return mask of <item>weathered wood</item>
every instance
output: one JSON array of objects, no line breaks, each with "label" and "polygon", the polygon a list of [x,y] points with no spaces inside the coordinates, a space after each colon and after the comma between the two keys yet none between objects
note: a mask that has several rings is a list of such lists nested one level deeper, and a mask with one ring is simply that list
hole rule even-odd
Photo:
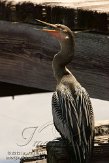
[{"label": "weathered wood", "polygon": [[[13,23],[4,21],[0,21],[0,82],[11,83],[16,84],[24,86],[36,88],[52,91],[55,89],[56,82],[53,76],[52,67],[51,65],[54,54],[58,52],[60,48],[58,41],[46,33],[36,29],[41,27],[36,26],[27,24],[19,23]],[[109,83],[108,85],[109,77],[109,37],[106,35],[95,34],[89,33],[76,33],[75,36],[75,45],[76,43],[75,52],[75,57],[70,65],[70,69],[74,74],[82,85],[87,89],[91,97],[107,100],[109,100]]]},{"label": "weathered wood", "polygon": [[[94,145],[93,154],[91,159],[91,163],[96,163],[98,162],[105,163],[109,162],[109,125],[108,123],[104,125],[99,125],[95,127],[95,134]],[[62,138],[58,139],[57,139],[48,143],[47,146],[47,163],[68,163],[66,162],[72,163],[72,161],[70,161],[70,157],[71,157],[68,151],[67,145],[66,144],[63,140]]]},{"label": "weathered wood", "polygon": [[[54,142],[49,142],[49,144],[47,146],[48,155],[47,158],[47,163],[72,163],[70,159],[70,155],[69,155],[67,150],[67,146],[65,146],[64,142],[60,141],[52,141]],[[102,163],[108,163],[109,161],[109,143],[106,145],[99,146],[94,147],[94,155],[92,159],[91,163],[97,163],[95,162]]]},{"label": "weathered wood", "polygon": [[20,159],[20,163],[46,163],[46,157],[42,155],[41,156],[37,156],[29,157],[24,157]]},{"label": "weathered wood", "polygon": [[67,150],[67,147],[65,143],[61,139],[59,140],[52,141],[47,144],[47,163],[72,163],[70,159],[70,156]]}]

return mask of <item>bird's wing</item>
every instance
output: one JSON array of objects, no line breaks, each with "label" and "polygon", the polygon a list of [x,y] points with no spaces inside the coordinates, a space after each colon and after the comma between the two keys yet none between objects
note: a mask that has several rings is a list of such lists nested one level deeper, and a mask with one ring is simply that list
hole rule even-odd
[{"label": "bird's wing", "polygon": [[[60,91],[60,90],[57,91],[53,94],[52,103],[53,118],[54,122],[56,128],[64,139],[65,139],[72,145],[74,153],[76,158],[80,158],[79,160],[83,159],[85,157],[86,151],[88,151],[90,147],[89,146],[89,142],[88,142],[91,136],[91,132],[93,127],[93,113],[91,104],[90,99],[86,91],[81,87],[82,88],[77,88],[75,91],[75,93],[73,93],[68,89],[64,88],[64,89]],[[83,155],[82,158],[81,157],[82,154]],[[80,150],[81,148],[81,152]]]}]

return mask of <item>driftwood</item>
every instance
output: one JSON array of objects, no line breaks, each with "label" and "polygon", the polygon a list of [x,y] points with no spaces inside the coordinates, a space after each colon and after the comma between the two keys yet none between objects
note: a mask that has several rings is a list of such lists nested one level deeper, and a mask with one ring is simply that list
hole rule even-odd
[{"label": "driftwood", "polygon": [[[59,42],[48,34],[40,31],[41,27],[27,24],[19,23],[15,23],[3,21],[0,21],[0,81],[2,82],[15,84],[29,87],[34,88],[45,89],[43,90],[53,91],[55,87],[56,82],[53,76],[52,67],[51,65],[53,57],[60,49]],[[108,85],[109,77],[109,39],[107,35],[94,34],[82,32],[75,34],[75,56],[72,62],[69,66],[71,71],[72,71],[79,81],[88,91],[91,97],[97,98],[105,100],[109,100],[109,83]]]}]

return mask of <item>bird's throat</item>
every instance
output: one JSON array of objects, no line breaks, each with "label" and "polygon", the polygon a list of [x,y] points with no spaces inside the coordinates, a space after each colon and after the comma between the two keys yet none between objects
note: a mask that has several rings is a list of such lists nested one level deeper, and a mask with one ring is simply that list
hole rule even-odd
[{"label": "bird's throat", "polygon": [[52,64],[54,75],[57,81],[59,82],[64,75],[68,75],[69,73],[68,69],[66,67],[67,64],[71,62],[72,58],[72,55],[67,56],[67,59],[66,56],[63,55],[59,53],[55,55],[53,60]]},{"label": "bird's throat", "polygon": [[61,47],[59,52],[54,56],[52,64],[53,69],[54,73],[54,75],[57,81],[61,79],[63,76],[67,74],[68,76],[68,72],[66,68],[67,64],[68,64],[72,61],[74,53],[74,42],[73,38],[67,38],[69,39],[64,39],[64,42],[63,40],[59,41],[60,45],[60,47]]}]

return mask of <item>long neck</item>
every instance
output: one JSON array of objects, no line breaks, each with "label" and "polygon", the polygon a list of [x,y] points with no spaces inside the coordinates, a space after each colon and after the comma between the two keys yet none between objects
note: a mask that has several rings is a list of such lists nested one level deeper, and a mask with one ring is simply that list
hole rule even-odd
[{"label": "long neck", "polygon": [[68,38],[64,40],[61,42],[60,43],[61,49],[59,53],[54,56],[52,65],[53,67],[54,75],[57,81],[60,81],[63,76],[70,73],[70,72],[66,67],[67,64],[70,63],[73,57],[74,51],[74,42],[73,37],[69,38]]}]

